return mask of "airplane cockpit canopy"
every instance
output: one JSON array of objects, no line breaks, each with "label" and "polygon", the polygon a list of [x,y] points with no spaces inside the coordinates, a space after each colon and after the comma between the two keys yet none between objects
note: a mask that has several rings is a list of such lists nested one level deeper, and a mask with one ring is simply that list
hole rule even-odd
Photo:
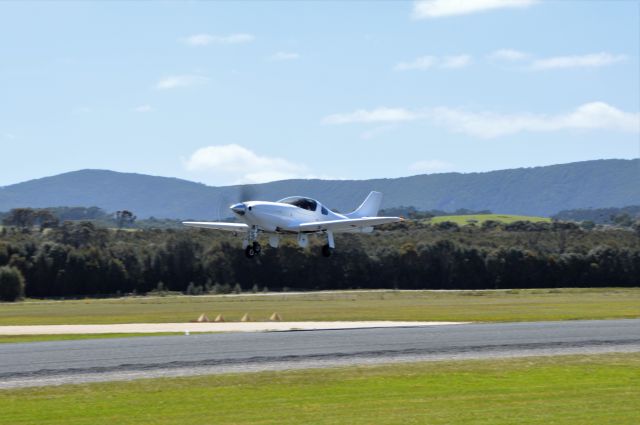
[{"label": "airplane cockpit canopy", "polygon": [[290,197],[282,199],[276,202],[284,203],[296,206],[303,209],[311,211],[315,211],[317,208],[318,202],[310,198],[301,197],[293,196],[295,197]]}]

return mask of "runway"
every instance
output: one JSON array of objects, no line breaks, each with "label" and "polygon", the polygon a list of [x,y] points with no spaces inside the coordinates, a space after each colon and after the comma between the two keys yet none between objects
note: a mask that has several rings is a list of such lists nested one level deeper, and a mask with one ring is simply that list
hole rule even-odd
[{"label": "runway", "polygon": [[336,366],[431,360],[461,359],[616,352],[640,352],[640,319],[622,320],[576,321],[448,325],[432,327],[415,327],[217,334],[26,343],[0,344],[0,388],[6,388],[156,377]]}]

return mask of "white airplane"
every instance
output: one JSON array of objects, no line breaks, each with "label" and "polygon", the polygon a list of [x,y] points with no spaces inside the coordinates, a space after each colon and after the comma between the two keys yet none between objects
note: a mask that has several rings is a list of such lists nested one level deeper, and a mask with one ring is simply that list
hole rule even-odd
[{"label": "white airplane", "polygon": [[308,247],[308,234],[324,234],[328,241],[322,248],[322,256],[329,257],[335,248],[334,233],[345,232],[353,232],[370,233],[376,225],[401,221],[401,217],[377,217],[382,198],[382,193],[373,191],[356,210],[348,214],[341,214],[333,212],[314,199],[297,196],[287,197],[276,202],[256,201],[248,201],[235,204],[229,207],[242,223],[216,222],[182,222],[185,226],[229,231],[244,235],[243,246],[247,258],[252,258],[261,252],[261,246],[258,241],[259,233],[269,234],[269,245],[277,249],[281,235],[292,234],[297,235],[298,245],[303,248]]}]

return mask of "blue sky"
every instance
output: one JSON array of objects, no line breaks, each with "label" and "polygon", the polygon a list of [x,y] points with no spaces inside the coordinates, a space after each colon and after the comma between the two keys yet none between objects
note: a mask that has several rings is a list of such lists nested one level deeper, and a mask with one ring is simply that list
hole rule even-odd
[{"label": "blue sky", "polygon": [[637,158],[640,154],[640,1],[435,0],[419,2],[385,1],[365,2],[0,2],[0,186],[83,168],[97,168],[177,177],[218,185],[302,177],[365,179],[451,171],[467,172],[542,165],[603,158]]}]

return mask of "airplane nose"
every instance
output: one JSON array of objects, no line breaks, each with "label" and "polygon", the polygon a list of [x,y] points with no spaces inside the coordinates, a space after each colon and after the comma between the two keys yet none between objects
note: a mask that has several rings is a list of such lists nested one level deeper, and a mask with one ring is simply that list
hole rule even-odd
[{"label": "airplane nose", "polygon": [[246,207],[244,203],[239,203],[237,204],[231,205],[230,208],[233,212],[239,215],[245,215],[246,209]]}]

